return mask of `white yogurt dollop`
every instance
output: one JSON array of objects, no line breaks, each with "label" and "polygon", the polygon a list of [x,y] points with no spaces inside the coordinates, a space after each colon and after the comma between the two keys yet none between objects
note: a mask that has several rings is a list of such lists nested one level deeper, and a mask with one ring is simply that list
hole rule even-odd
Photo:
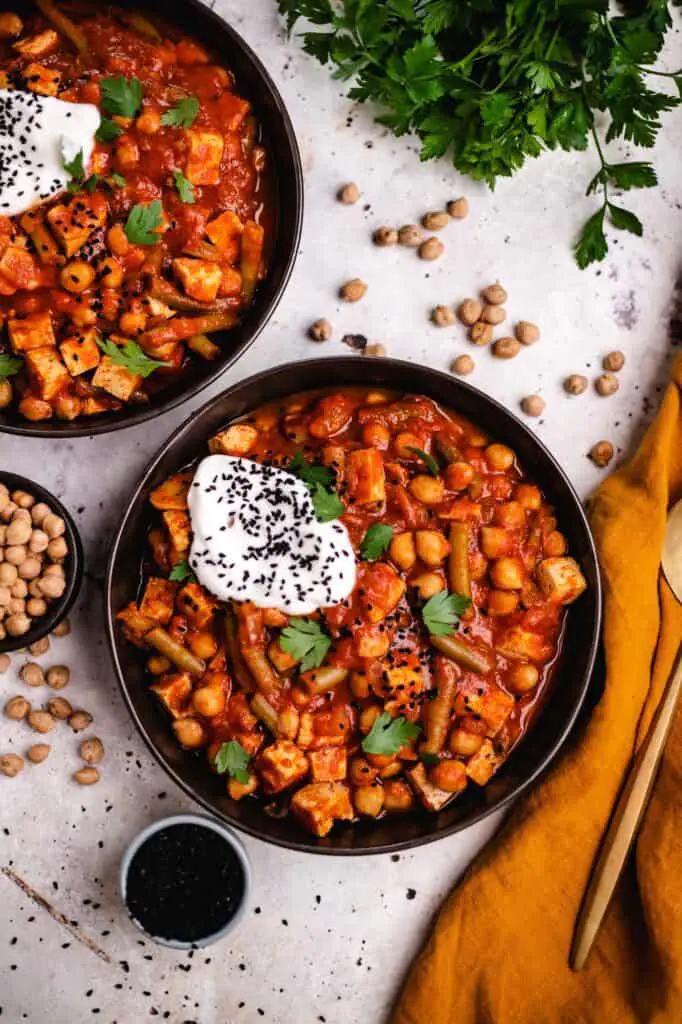
[{"label": "white yogurt dollop", "polygon": [[200,583],[221,600],[250,601],[260,607],[273,607],[293,615],[303,615],[340,602],[352,593],[356,578],[356,560],[347,530],[338,520],[322,524],[316,519],[310,495],[304,483],[287,471],[242,458],[223,455],[210,455],[199,464],[189,491],[189,507],[193,536],[189,562]]},{"label": "white yogurt dollop", "polygon": [[0,92],[0,214],[7,216],[20,214],[37,204],[57,195],[65,189],[72,177],[64,168],[64,162],[71,162],[82,151],[85,174],[93,154],[96,132],[100,123],[100,115],[97,107],[91,104],[70,103],[54,97],[2,88]]}]

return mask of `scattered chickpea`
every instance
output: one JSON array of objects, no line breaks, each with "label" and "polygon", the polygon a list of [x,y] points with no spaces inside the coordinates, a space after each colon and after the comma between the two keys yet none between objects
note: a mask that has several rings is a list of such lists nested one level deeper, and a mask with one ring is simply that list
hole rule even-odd
[{"label": "scattered chickpea", "polygon": [[493,333],[493,329],[491,325],[482,321],[478,321],[471,326],[469,333],[470,340],[475,344],[479,346],[483,346],[489,344],[492,339]]},{"label": "scattered chickpea", "polygon": [[566,392],[571,395],[577,396],[585,392],[589,383],[585,376],[577,374],[572,374],[566,378],[563,385]]},{"label": "scattered chickpea", "polygon": [[519,321],[515,326],[514,332],[517,339],[524,345],[531,345],[536,343],[540,338],[540,331],[536,324],[526,321]]},{"label": "scattered chickpea", "polygon": [[41,733],[46,733],[51,731],[55,728],[56,722],[55,718],[48,712],[43,710],[33,710],[28,713],[27,719],[28,723],[34,731]]},{"label": "scattered chickpea", "polygon": [[446,207],[447,211],[451,218],[456,219],[463,219],[467,217],[469,212],[469,205],[468,200],[464,197],[457,198],[459,199],[449,201]]},{"label": "scattered chickpea", "polygon": [[79,754],[84,761],[89,764],[96,764],[100,763],[104,755],[104,746],[99,738],[93,737],[82,742],[79,749]]},{"label": "scattered chickpea", "polygon": [[356,203],[360,197],[360,192],[358,187],[355,183],[351,182],[342,186],[337,193],[337,198],[339,202],[345,205],[351,205]]},{"label": "scattered chickpea", "polygon": [[502,306],[486,305],[482,310],[480,319],[486,323],[496,326],[504,322],[506,318],[506,311]]},{"label": "scattered chickpea", "polygon": [[32,763],[37,764],[44,762],[51,752],[51,744],[38,743],[31,746],[27,752],[27,757]]},{"label": "scattered chickpea", "polygon": [[463,301],[458,308],[457,313],[459,319],[465,326],[471,326],[480,320],[483,308],[480,302],[475,299],[468,298]]},{"label": "scattered chickpea", "polygon": [[62,721],[68,720],[73,713],[72,707],[69,701],[62,697],[52,697],[46,702],[45,709],[56,719]]},{"label": "scattered chickpea", "polygon": [[465,354],[455,358],[451,365],[451,371],[459,375],[464,376],[471,374],[475,368],[475,363],[471,356]]},{"label": "scattered chickpea", "polygon": [[420,259],[431,261],[438,259],[445,252],[443,243],[435,236],[431,236],[420,244],[418,250],[418,255]]},{"label": "scattered chickpea", "polygon": [[70,671],[67,666],[59,665],[49,667],[46,673],[46,679],[48,686],[55,690],[60,690],[67,686],[70,678]]},{"label": "scattered chickpea", "polygon": [[73,778],[78,784],[85,786],[93,785],[99,782],[100,776],[98,770],[93,766],[89,766],[80,769],[74,773]]},{"label": "scattered chickpea", "polygon": [[70,635],[71,629],[70,620],[67,618],[65,618],[56,626],[52,632],[52,635],[56,637],[64,637]]},{"label": "scattered chickpea", "polygon": [[600,397],[608,397],[616,393],[619,389],[619,383],[617,378],[611,373],[605,373],[596,378],[595,383],[595,389]]},{"label": "scattered chickpea", "polygon": [[522,409],[525,414],[531,417],[540,417],[546,408],[546,402],[538,395],[531,395],[523,398],[520,404]]},{"label": "scattered chickpea", "polygon": [[35,657],[46,654],[50,647],[50,641],[48,637],[44,637],[30,645],[28,649],[30,654]]},{"label": "scattered chickpea", "polygon": [[33,618],[39,617],[46,614],[48,606],[46,601],[42,598],[31,597],[26,603],[26,612]]},{"label": "scattered chickpea", "polygon": [[24,759],[20,755],[14,754],[8,754],[0,756],[0,773],[11,778],[19,774],[24,769]]},{"label": "scattered chickpea", "polygon": [[92,716],[87,711],[81,710],[77,710],[68,718],[68,723],[74,732],[79,732],[84,730],[91,724],[93,720]]},{"label": "scattered chickpea", "polygon": [[319,342],[324,342],[328,340],[332,337],[333,329],[332,325],[328,319],[320,318],[311,325],[308,330],[309,337],[314,341]]},{"label": "scattered chickpea", "polygon": [[510,359],[516,357],[521,350],[521,343],[515,338],[509,336],[496,340],[492,347],[492,354],[498,358],[505,359]]},{"label": "scattered chickpea", "polygon": [[42,668],[36,662],[27,662],[20,670],[19,675],[23,682],[32,687],[36,687],[45,685],[45,675]]},{"label": "scattered chickpea", "polygon": [[625,357],[624,353],[618,350],[614,350],[606,355],[601,363],[605,371],[616,372],[621,370],[625,364]]},{"label": "scattered chickpea", "polygon": [[398,241],[401,245],[414,248],[419,247],[423,240],[423,234],[418,225],[412,224],[406,224],[401,227],[398,232]]},{"label": "scattered chickpea", "polygon": [[424,228],[429,231],[437,231],[442,229],[447,226],[451,219],[449,213],[445,211],[431,211],[424,215],[421,222]]},{"label": "scattered chickpea", "polygon": [[488,286],[483,289],[481,294],[486,303],[492,305],[501,305],[507,301],[508,294],[499,281],[494,284]]},{"label": "scattered chickpea", "polygon": [[367,284],[358,278],[350,280],[341,286],[339,290],[339,297],[345,302],[353,303],[359,301],[365,294],[367,290]]},{"label": "scattered chickpea", "polygon": [[608,466],[613,458],[614,454],[614,447],[612,443],[606,440],[601,440],[593,445],[589,452],[589,456],[598,468],[604,468]]},{"label": "scattered chickpea", "polygon": [[431,319],[434,324],[439,327],[444,327],[452,325],[456,319],[454,311],[450,307],[443,305],[438,305],[431,311]]},{"label": "scattered chickpea", "polygon": [[[387,226],[379,226],[374,232],[372,236],[374,244],[380,247],[385,247],[397,244],[399,239],[399,233],[397,229]],[[402,244],[407,244],[403,242]]]},{"label": "scattered chickpea", "polygon": [[363,356],[376,357],[383,357],[387,356],[387,349],[383,344],[379,343],[366,345],[363,351]]},{"label": "scattered chickpea", "polygon": [[30,711],[31,705],[25,697],[19,695],[12,698],[5,704],[4,713],[7,718],[17,721],[24,719]]}]

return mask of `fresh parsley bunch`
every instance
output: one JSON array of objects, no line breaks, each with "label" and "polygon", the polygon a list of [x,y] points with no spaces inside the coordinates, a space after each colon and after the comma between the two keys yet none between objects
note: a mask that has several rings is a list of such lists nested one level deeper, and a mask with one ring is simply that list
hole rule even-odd
[{"label": "fresh parsley bunch", "polygon": [[[604,258],[609,248],[604,231],[607,218],[614,228],[642,235],[642,224],[633,213],[614,202],[614,193],[657,185],[655,169],[647,162],[610,163],[603,144],[617,138],[641,147],[653,147],[660,125],[660,114],[682,103],[682,72],[668,73],[653,69],[672,20],[668,0],[622,0],[612,13],[607,0],[340,0],[277,0],[290,30],[301,17],[322,30],[304,32],[304,49],[323,63],[336,65],[335,78],[355,81],[349,93],[353,100],[374,102],[382,111],[377,120],[399,136],[413,131],[420,139],[422,160],[450,155],[457,170],[494,187],[497,177],[510,176],[546,149],[591,150],[596,171],[586,191],[599,195],[600,206],[584,227],[575,245],[575,257],[581,268]],[[677,94],[661,91],[653,85],[667,80],[677,87]],[[604,137],[594,121],[598,111],[605,115]]]}]

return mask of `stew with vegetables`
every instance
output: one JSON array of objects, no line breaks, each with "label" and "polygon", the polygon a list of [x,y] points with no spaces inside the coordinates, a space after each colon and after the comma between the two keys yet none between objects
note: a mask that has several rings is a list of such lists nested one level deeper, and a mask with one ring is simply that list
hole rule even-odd
[{"label": "stew with vegetables", "polygon": [[[485,787],[525,733],[558,664],[565,610],[587,587],[548,501],[521,468],[512,449],[427,397],[360,388],[307,393],[262,407],[210,439],[208,459],[169,478],[151,493],[153,521],[144,558],[140,598],[117,614],[126,637],[146,652],[150,690],[168,711],[178,743],[189,750],[202,750],[235,801],[258,795],[296,816],[307,830],[324,837],[337,822],[405,812],[420,806],[436,813],[469,787]],[[321,536],[325,523],[334,526],[333,551],[350,545],[356,571],[342,600],[301,614],[258,598],[259,587],[276,587],[279,566],[305,547],[305,522]],[[267,466],[278,502],[265,511],[268,541],[261,546],[256,507],[239,481],[259,475]],[[325,574],[306,553],[287,573],[298,580],[292,600],[307,601],[315,572]],[[217,586],[238,588],[240,599],[217,596],[200,583],[210,569]],[[310,506],[288,521],[289,495],[302,489]],[[250,535],[251,564],[242,560],[234,521]],[[201,501],[216,501],[215,529],[206,530]],[[241,579],[228,581],[235,564]],[[240,520],[239,500],[249,506]],[[269,574],[260,569],[269,553]]]},{"label": "stew with vegetables", "polygon": [[[107,4],[37,0],[0,16],[0,408],[12,407],[30,421],[96,416],[145,402],[184,373],[192,360],[217,359],[222,349],[208,335],[236,326],[266,271],[270,207],[266,152],[260,141],[259,127],[231,72],[202,45],[153,17]],[[67,138],[56,126],[62,120],[71,130]]]}]

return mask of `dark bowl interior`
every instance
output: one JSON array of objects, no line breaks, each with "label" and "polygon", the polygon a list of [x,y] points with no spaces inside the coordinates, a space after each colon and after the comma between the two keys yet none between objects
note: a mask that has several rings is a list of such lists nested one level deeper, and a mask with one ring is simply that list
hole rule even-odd
[{"label": "dark bowl interior", "polygon": [[[110,555],[105,588],[107,631],[121,688],[135,722],[158,761],[185,791],[222,819],[263,840],[302,851],[333,854],[361,854],[393,851],[425,843],[466,828],[522,792],[546,767],[568,735],[586,695],[598,640],[601,612],[601,591],[596,553],[583,509],[570,483],[549,452],[526,427],[498,403],[472,387],[449,376],[409,362],[348,357],[312,361],[278,367],[244,380],[207,404],[175,432],[144,473],[130,500]],[[144,539],[151,520],[148,493],[167,476],[206,452],[206,441],[223,425],[268,401],[309,389],[345,385],[375,385],[425,394],[460,413],[516,451],[528,475],[541,486],[558,511],[559,524],[588,579],[589,590],[569,611],[564,637],[564,656],[549,693],[529,732],[489,786],[482,790],[472,788],[439,815],[420,812],[338,827],[324,840],[306,834],[292,818],[275,819],[266,814],[260,801],[248,799],[238,803],[229,800],[222,781],[208,770],[204,757],[184,751],[176,744],[166,716],[148,692],[144,674],[144,654],[125,641],[114,619],[116,611],[137,596]]]},{"label": "dark bowl interior", "polygon": [[[239,92],[250,101],[261,128],[262,140],[269,153],[273,212],[267,277],[260,283],[253,302],[238,325],[229,331],[217,333],[211,337],[222,349],[221,357],[210,362],[194,356],[181,376],[143,406],[133,406],[98,417],[82,417],[70,422],[58,421],[32,423],[10,410],[0,410],[0,431],[28,436],[60,438],[101,434],[137,424],[168,411],[202,390],[230,366],[255,340],[274,312],[290,277],[298,250],[303,214],[303,181],[300,156],[294,130],[280,94],[261,61],[240,36],[222,17],[197,0],[145,0],[141,5],[129,0],[117,0],[117,6],[142,7],[205,43],[234,72]],[[0,1],[0,10],[12,5]]]},{"label": "dark bowl interior", "polygon": [[49,506],[53,512],[63,518],[65,523],[65,537],[70,551],[65,561],[66,590],[60,599],[49,604],[47,614],[34,620],[34,624],[27,634],[19,637],[8,637],[0,642],[0,653],[6,653],[27,647],[46,636],[68,613],[77,597],[82,582],[84,570],[84,558],[82,545],[79,533],[68,511],[50,492],[32,480],[12,473],[0,471],[0,483],[5,484],[10,491],[24,490]]}]

